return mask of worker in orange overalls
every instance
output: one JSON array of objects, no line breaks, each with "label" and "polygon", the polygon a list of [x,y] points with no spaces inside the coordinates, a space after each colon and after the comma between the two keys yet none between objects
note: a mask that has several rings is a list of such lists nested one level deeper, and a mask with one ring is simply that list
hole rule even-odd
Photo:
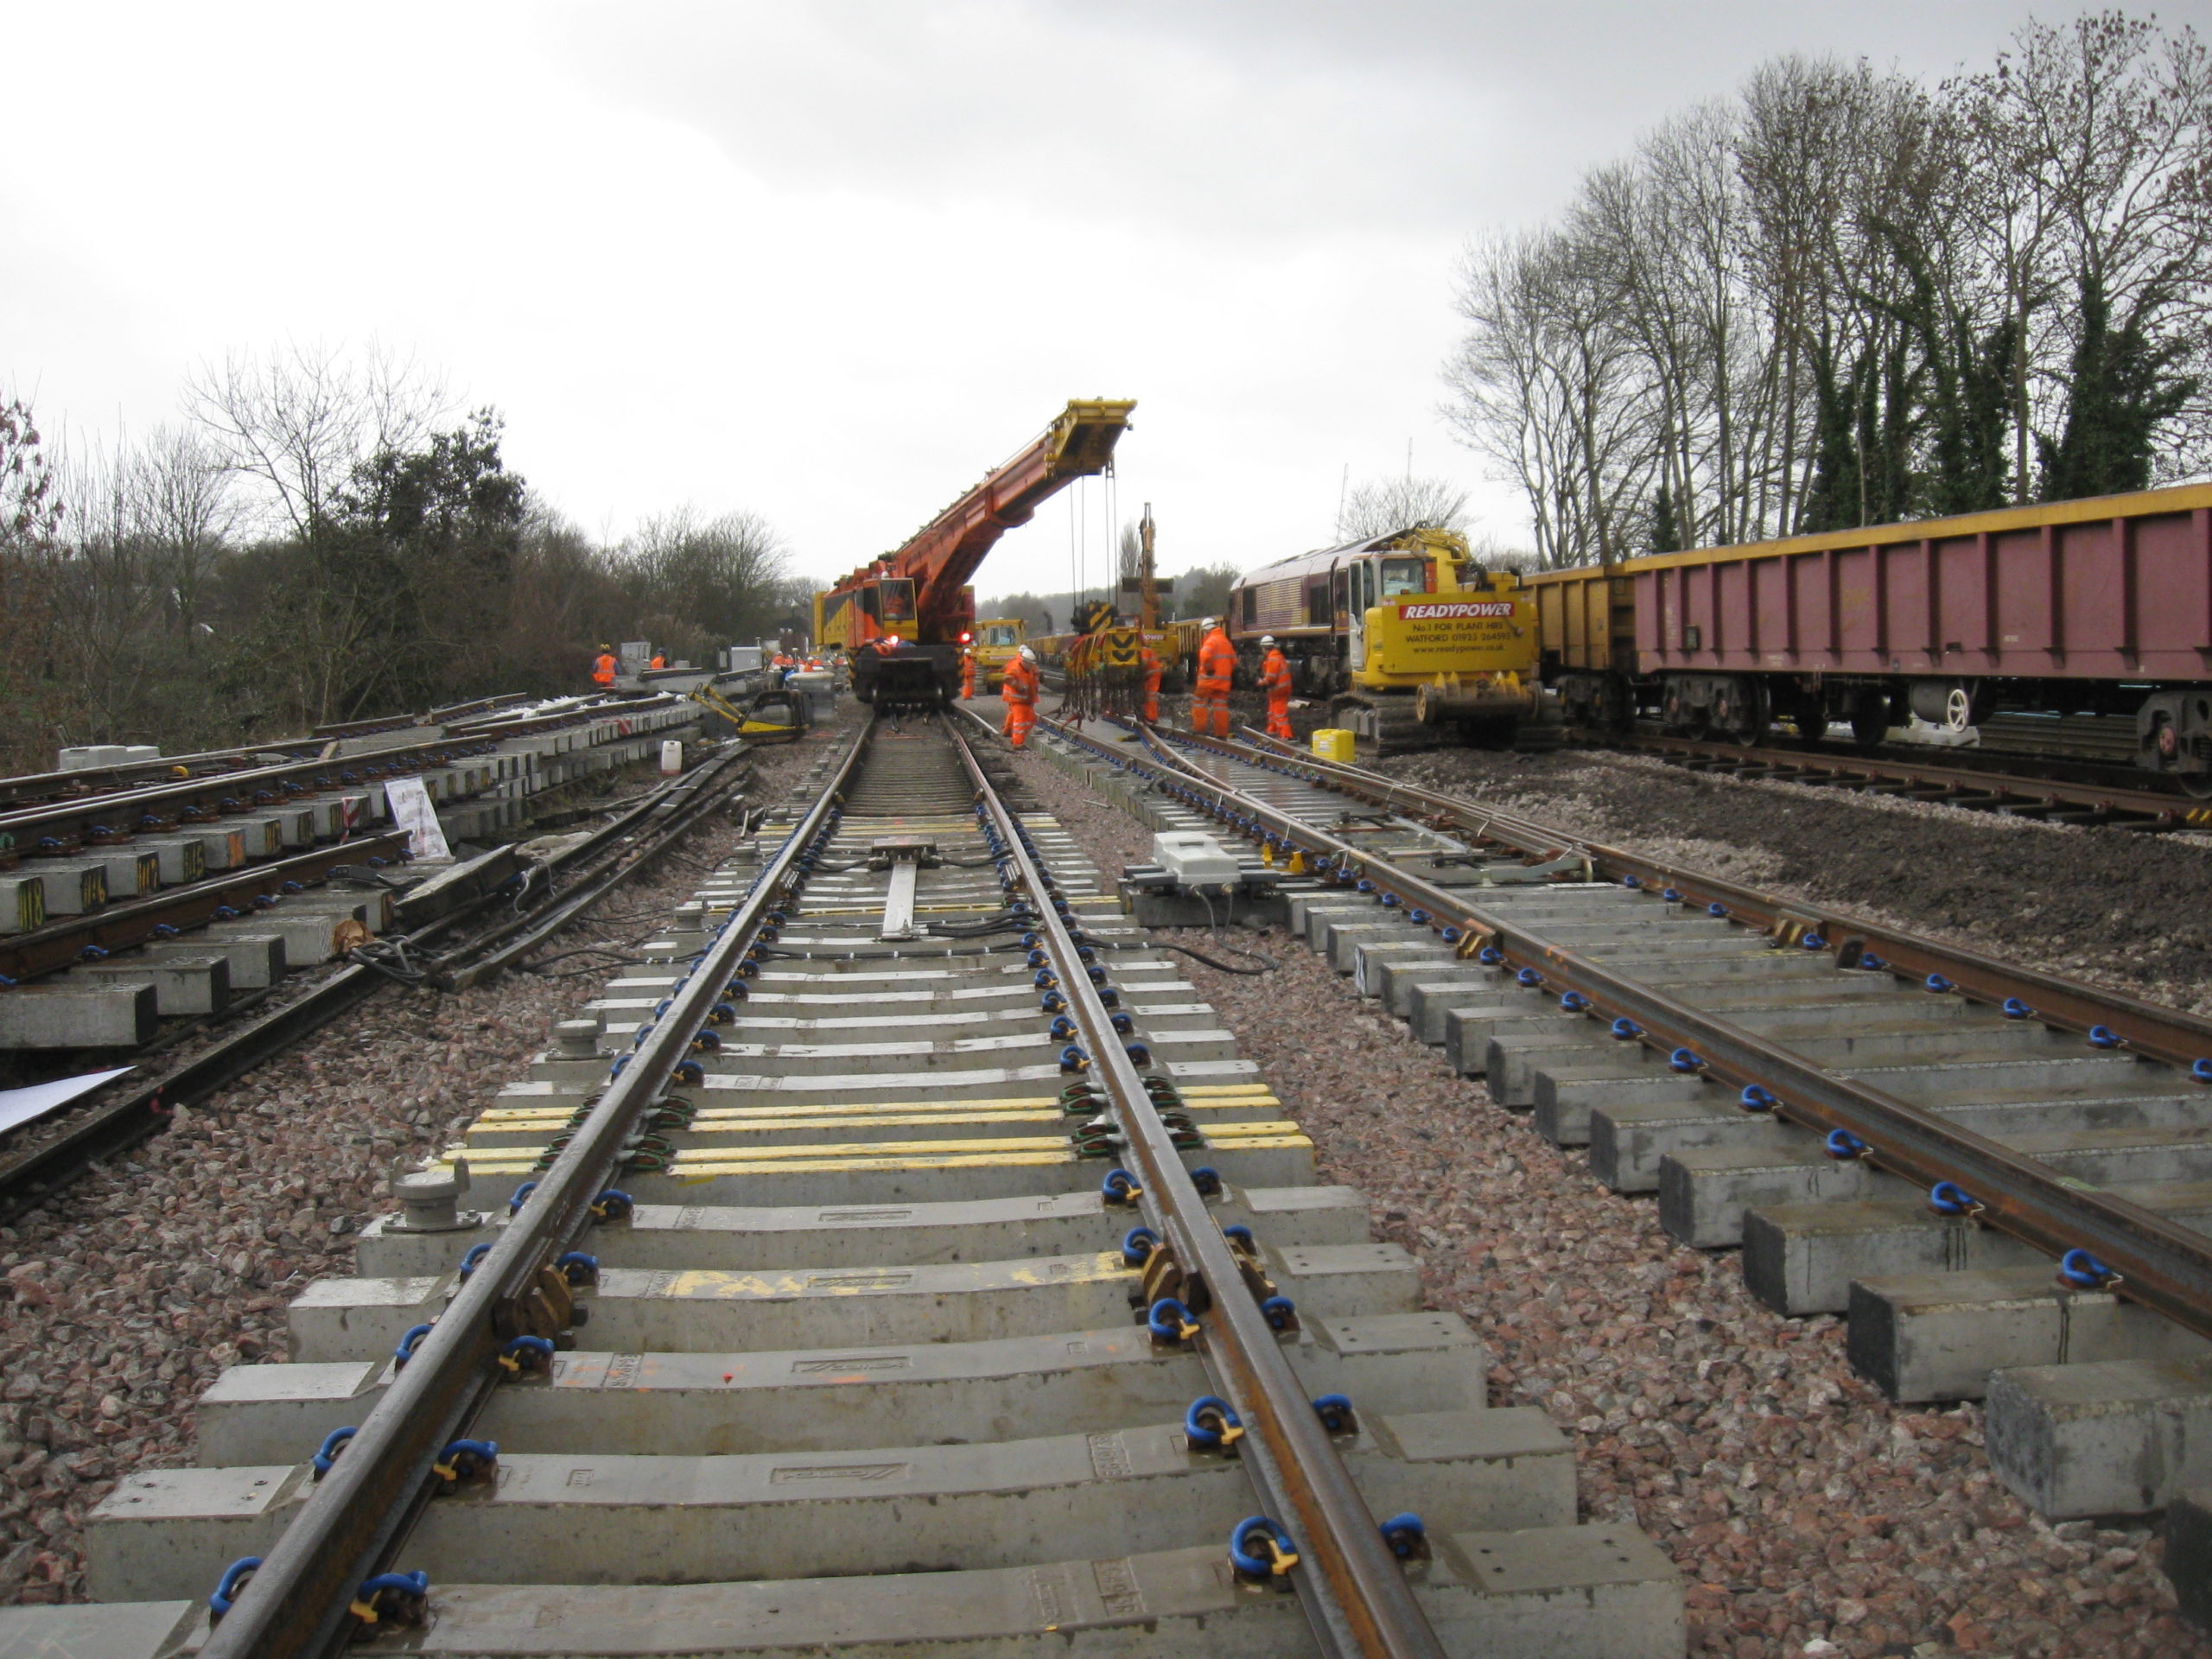
[{"label": "worker in orange overalls", "polygon": [[610,645],[602,643],[600,654],[594,664],[592,677],[601,688],[612,688],[619,671],[619,660],[613,654]]},{"label": "worker in orange overalls", "polygon": [[974,698],[976,663],[972,645],[963,645],[962,655],[962,686],[960,696],[964,701]]},{"label": "worker in orange overalls", "polygon": [[1147,641],[1142,646],[1141,658],[1143,677],[1144,709],[1143,717],[1146,722],[1156,724],[1160,719],[1159,698],[1162,678],[1162,665],[1154,646]]},{"label": "worker in orange overalls", "polygon": [[1268,735],[1287,742],[1294,739],[1288,715],[1293,678],[1291,668],[1273,636],[1263,636],[1260,643],[1264,653],[1259,683],[1267,697],[1268,717],[1266,728]]},{"label": "worker in orange overalls", "polygon": [[1202,625],[1205,631],[1197,655],[1192,706],[1192,729],[1195,734],[1226,737],[1230,734],[1229,697],[1236,662],[1236,652],[1219,619],[1207,617]]},{"label": "worker in orange overalls", "polygon": [[664,652],[656,651],[650,662],[649,667],[653,670],[662,670],[667,667],[667,660]]},{"label": "worker in orange overalls", "polygon": [[1014,749],[1024,749],[1027,734],[1034,724],[1040,678],[1032,648],[1023,645],[1015,659],[1008,663],[1002,675],[1001,694],[1007,709],[1002,729]]}]

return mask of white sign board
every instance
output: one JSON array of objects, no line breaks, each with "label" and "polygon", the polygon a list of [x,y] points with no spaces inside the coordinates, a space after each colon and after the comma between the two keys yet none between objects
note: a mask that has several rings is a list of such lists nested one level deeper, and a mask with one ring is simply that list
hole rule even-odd
[{"label": "white sign board", "polygon": [[423,781],[416,778],[401,778],[388,781],[385,785],[387,802],[395,823],[410,836],[410,855],[417,859],[428,858],[444,859],[452,856],[435,812]]},{"label": "white sign board", "polygon": [[133,1069],[123,1067],[0,1092],[0,1134],[14,1128],[65,1105]]}]

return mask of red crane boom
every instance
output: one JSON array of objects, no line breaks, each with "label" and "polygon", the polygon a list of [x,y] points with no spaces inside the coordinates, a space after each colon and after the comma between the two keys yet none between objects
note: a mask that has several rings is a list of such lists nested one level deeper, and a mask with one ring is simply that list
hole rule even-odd
[{"label": "red crane boom", "polygon": [[969,581],[1003,531],[1030,521],[1039,506],[1071,480],[1108,471],[1134,400],[1072,400],[1043,433],[949,505],[896,551],[849,574],[817,599],[817,648],[842,645],[851,658],[855,693],[863,702],[940,702],[957,693],[960,639],[974,621],[974,599]]}]

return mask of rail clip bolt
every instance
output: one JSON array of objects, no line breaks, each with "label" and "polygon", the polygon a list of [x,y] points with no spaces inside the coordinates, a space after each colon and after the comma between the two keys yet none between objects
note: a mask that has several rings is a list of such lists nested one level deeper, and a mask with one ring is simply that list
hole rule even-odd
[{"label": "rail clip bolt", "polygon": [[2061,1259],[2058,1276],[2061,1281],[2074,1288],[2085,1289],[2111,1288],[2121,1282],[2121,1275],[2104,1264],[2087,1249],[2076,1248],[2067,1251]]},{"label": "rail clip bolt", "polygon": [[1265,1515],[1254,1515],[1239,1522],[1231,1534],[1229,1554],[1234,1568],[1245,1578],[1263,1580],[1287,1574],[1300,1560],[1287,1532]]},{"label": "rail clip bolt", "polygon": [[1950,1180],[1935,1182],[1929,1192],[1929,1206],[1942,1216],[1955,1217],[1979,1212],[1984,1207],[1979,1201]]}]

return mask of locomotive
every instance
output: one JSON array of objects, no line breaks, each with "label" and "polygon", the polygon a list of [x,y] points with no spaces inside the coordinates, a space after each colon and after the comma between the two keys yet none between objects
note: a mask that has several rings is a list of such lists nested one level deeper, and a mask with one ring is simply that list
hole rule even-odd
[{"label": "locomotive", "polygon": [[1226,626],[1239,658],[1239,681],[1256,683],[1261,638],[1274,636],[1291,665],[1296,693],[1330,702],[1332,723],[1369,737],[1381,751],[1421,747],[1452,735],[1508,741],[1536,713],[1537,619],[1534,598],[1511,571],[1488,570],[1474,560],[1462,537],[1446,530],[1412,527],[1265,565],[1240,577],[1232,586]]}]

